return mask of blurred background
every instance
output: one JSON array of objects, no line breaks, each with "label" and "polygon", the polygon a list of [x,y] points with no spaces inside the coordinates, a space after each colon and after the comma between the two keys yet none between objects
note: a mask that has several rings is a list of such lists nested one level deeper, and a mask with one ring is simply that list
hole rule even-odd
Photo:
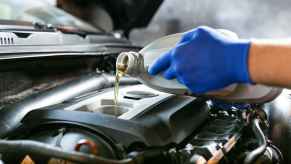
[{"label": "blurred background", "polygon": [[237,33],[240,37],[249,38],[259,37],[260,38],[278,38],[283,37],[285,38],[291,36],[291,24],[289,20],[291,20],[291,1],[287,0],[230,0],[221,0],[217,1],[209,0],[165,0],[159,9],[148,27],[144,29],[137,29],[132,31],[130,38],[140,44],[144,44],[161,36],[173,33],[186,31],[192,28],[202,25],[206,25],[217,28],[223,28],[231,30]]}]

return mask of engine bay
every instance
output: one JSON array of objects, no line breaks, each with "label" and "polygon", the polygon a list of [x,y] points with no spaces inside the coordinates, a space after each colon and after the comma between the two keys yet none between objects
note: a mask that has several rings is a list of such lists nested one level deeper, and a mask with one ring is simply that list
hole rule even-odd
[{"label": "engine bay", "polygon": [[[118,107],[114,105],[113,75],[90,74],[75,83],[65,87],[58,87],[58,90],[54,89],[42,99],[47,101],[47,98],[70,91],[72,95],[78,90],[76,86],[83,89],[93,82],[105,82],[107,86],[102,85],[99,89],[81,94],[57,104],[26,111],[24,115],[17,113],[15,117],[22,118],[18,121],[2,120],[11,128],[5,128],[4,124],[0,124],[2,131],[1,136],[6,138],[5,152],[2,157],[3,162],[10,163],[32,162],[39,163],[61,163],[67,161],[79,163],[159,163],[242,163],[240,162],[251,163],[258,161],[265,163],[279,163],[282,157],[280,152],[271,142],[267,142],[265,133],[268,129],[268,122],[266,114],[258,105],[250,104],[223,104],[214,100],[184,96],[178,96],[157,91],[147,87],[132,79],[122,79],[121,84]],[[36,98],[27,103],[31,104],[38,103],[40,99]],[[12,114],[13,109],[9,109],[3,118],[7,118],[8,113]],[[66,152],[77,153],[66,157]],[[17,147],[18,151],[6,151]],[[255,153],[261,148],[261,152]],[[25,108],[18,109],[24,111]]]}]

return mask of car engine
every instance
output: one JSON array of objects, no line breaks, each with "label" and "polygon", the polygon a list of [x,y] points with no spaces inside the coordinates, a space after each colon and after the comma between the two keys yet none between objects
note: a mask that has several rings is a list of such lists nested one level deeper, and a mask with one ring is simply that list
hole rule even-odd
[{"label": "car engine", "polygon": [[[84,163],[107,164],[146,164],[153,163],[186,164],[220,163],[224,164],[233,163],[279,163],[283,162],[283,156],[279,149],[273,144],[270,135],[270,112],[266,106],[267,102],[263,103],[227,103],[203,97],[179,96],[154,90],[129,77],[123,77],[120,82],[119,105],[114,104],[115,62],[118,53],[125,51],[138,51],[141,47],[136,46],[126,39],[117,36],[112,33],[89,32],[67,27],[58,27],[36,23],[20,22],[0,22],[6,26],[0,26],[0,75],[2,79],[0,83],[0,151],[2,163]],[[279,95],[282,90],[278,90],[273,98]]]},{"label": "car engine", "polygon": [[[77,81],[73,81],[66,85],[57,87],[29,100],[21,102],[2,113],[1,128],[1,136],[7,139],[0,142],[2,158],[6,163],[18,163],[32,161],[36,163],[61,163],[67,161],[78,163],[156,163],[242,163],[242,160],[246,163],[278,163],[283,159],[280,151],[268,140],[267,133],[269,127],[266,113],[259,105],[251,104],[223,104],[214,100],[184,96],[177,96],[157,91],[140,84],[136,80],[125,78],[121,82],[119,106],[115,106],[113,98],[114,91],[113,87],[114,81],[113,76],[101,74],[90,74],[83,77]],[[37,105],[41,102],[46,102],[60,95],[73,95],[81,90],[87,90],[93,86],[99,88],[54,105],[35,109],[28,112],[27,110],[30,106]],[[23,117],[20,121],[16,120]]]}]

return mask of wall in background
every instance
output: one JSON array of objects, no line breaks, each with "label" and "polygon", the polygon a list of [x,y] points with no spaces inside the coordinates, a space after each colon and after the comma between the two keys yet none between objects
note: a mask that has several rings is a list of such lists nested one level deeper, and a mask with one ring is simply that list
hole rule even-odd
[{"label": "wall in background", "polygon": [[145,29],[137,29],[131,32],[131,39],[138,44],[143,45],[155,39],[164,35],[188,30],[201,25],[207,25],[212,27],[229,29],[237,33],[242,37],[247,38],[278,38],[283,37],[285,38],[291,36],[291,1],[289,0],[232,0],[221,0],[217,1],[209,0],[165,0],[149,26]]}]

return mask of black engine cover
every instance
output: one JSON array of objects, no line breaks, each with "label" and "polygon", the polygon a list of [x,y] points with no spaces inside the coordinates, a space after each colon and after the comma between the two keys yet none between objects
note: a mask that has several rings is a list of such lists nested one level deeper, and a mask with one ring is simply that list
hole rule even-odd
[{"label": "black engine cover", "polygon": [[27,137],[32,135],[35,133],[41,133],[37,129],[48,125],[54,129],[66,126],[69,127],[73,126],[100,134],[101,131],[104,136],[109,136],[112,140],[117,141],[126,147],[136,143],[141,143],[147,146],[164,146],[171,143],[179,144],[192,133],[200,125],[207,119],[208,111],[205,102],[189,97],[173,97],[168,100],[147,111],[131,120],[125,120],[98,113],[92,113],[80,111],[71,111],[52,109],[54,110],[36,110],[31,112],[23,119],[22,124],[23,124],[19,129],[21,133],[17,130],[15,133],[20,134],[26,134],[22,137]]}]

